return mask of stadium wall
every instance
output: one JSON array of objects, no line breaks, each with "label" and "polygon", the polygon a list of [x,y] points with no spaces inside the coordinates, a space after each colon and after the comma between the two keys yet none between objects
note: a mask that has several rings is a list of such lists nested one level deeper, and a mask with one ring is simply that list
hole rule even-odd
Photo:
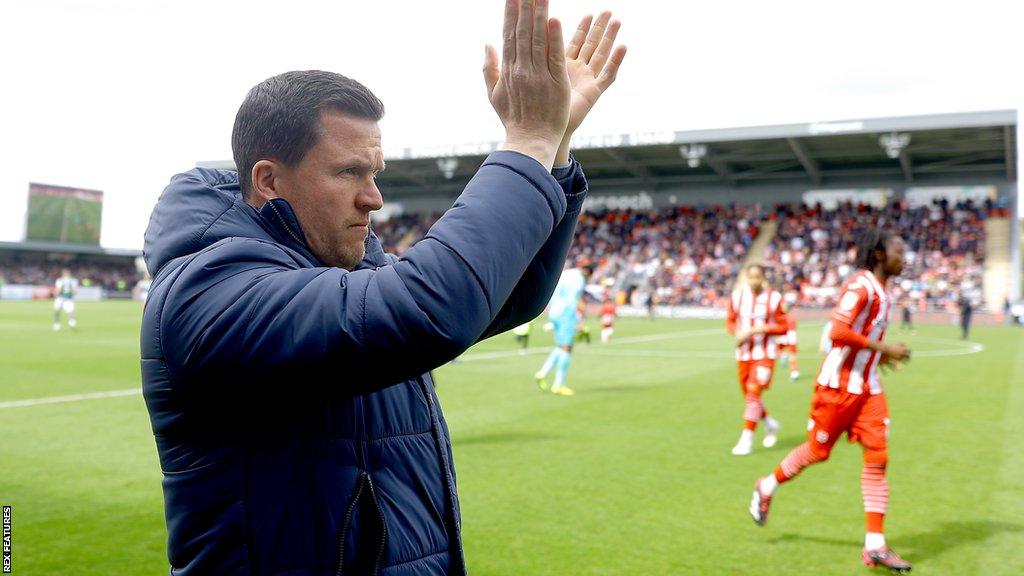
[{"label": "stadium wall", "polygon": [[[41,285],[5,284],[0,286],[0,300],[50,300],[54,298],[54,290],[52,286]],[[105,298],[106,294],[101,288],[95,287],[80,287],[77,292],[74,299],[77,301],[98,301]]]},{"label": "stadium wall", "polygon": [[[824,184],[818,187],[812,187],[808,185],[796,186],[792,184],[768,185],[759,185],[755,187],[715,186],[698,186],[690,185],[667,188],[653,193],[645,192],[654,198],[655,207],[679,205],[726,205],[730,204],[747,205],[757,203],[767,206],[783,203],[801,203],[803,194],[813,189],[827,191],[888,189],[892,191],[892,199],[903,199],[910,188],[966,186],[995,186],[998,200],[1008,203],[1016,197],[1014,185],[998,179],[991,180],[979,179],[959,180],[943,179],[938,181],[915,181],[910,183],[903,181],[869,180],[859,183],[846,182],[836,185]],[[599,187],[593,191],[593,195],[600,196],[607,193]]]},{"label": "stadium wall", "polygon": [[1024,300],[1024,219],[1024,214],[1021,214],[1020,208],[1019,189],[1015,182],[1012,186],[1012,195],[1010,203],[1011,209],[1011,235],[1010,244],[1011,250],[1010,261],[1011,265],[1008,291],[1012,300]]},{"label": "stadium wall", "polygon": [[[893,199],[903,199],[910,188],[962,186],[995,186],[999,201],[1015,207],[1016,185],[1005,180],[977,178],[961,180],[946,178],[940,180],[923,180],[911,182],[872,179],[859,183],[846,182],[835,185],[824,184],[819,187],[789,184],[746,186],[710,185],[685,185],[651,191],[640,189],[612,189],[601,186],[600,181],[594,181],[585,209],[609,208],[616,209],[655,209],[676,206],[721,205],[748,205],[759,203],[766,207],[786,203],[800,203],[804,193],[810,190],[862,190],[891,189]],[[444,211],[452,205],[456,197],[440,194],[425,194],[390,196],[385,188],[383,193],[387,203],[400,205],[403,214],[418,214]]]}]

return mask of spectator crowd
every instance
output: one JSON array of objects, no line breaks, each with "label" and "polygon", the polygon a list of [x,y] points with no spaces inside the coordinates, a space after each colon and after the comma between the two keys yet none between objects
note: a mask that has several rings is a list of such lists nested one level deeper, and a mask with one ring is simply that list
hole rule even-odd
[{"label": "spectator crowd", "polygon": [[[724,307],[750,249],[768,219],[777,222],[776,233],[757,260],[766,264],[770,281],[799,306],[822,308],[833,306],[844,278],[852,272],[856,233],[867,228],[890,228],[907,240],[906,269],[891,285],[898,305],[924,310],[951,309],[964,296],[980,304],[985,252],[985,221],[993,207],[938,201],[928,206],[912,207],[897,201],[883,208],[847,203],[828,210],[819,206],[784,204],[766,212],[759,206],[683,206],[651,210],[601,210],[582,213],[569,260],[578,265],[589,263],[595,268],[590,284],[602,286],[606,294],[620,295],[619,300],[639,306],[654,305]],[[83,286],[97,286],[108,291],[129,291],[141,277],[131,263],[63,263],[46,260],[0,258],[0,284],[51,285],[66,266]],[[400,255],[424,235],[441,214],[399,215],[372,224],[386,251]]]},{"label": "spectator crowd", "polygon": [[582,214],[577,229],[576,239],[569,258],[577,263],[588,262],[596,266],[591,282],[603,284],[613,293],[624,293],[627,301],[635,305],[684,305],[720,307],[726,304],[734,282],[749,248],[759,233],[763,219],[757,207],[676,207],[653,211],[614,210]]},{"label": "spectator crowd", "polygon": [[[605,210],[582,213],[569,259],[576,264],[590,263],[596,267],[590,284],[600,284],[611,294],[623,294],[626,302],[639,306],[656,305],[724,307],[748,252],[767,220],[776,220],[776,234],[757,260],[766,264],[771,282],[800,306],[826,308],[833,306],[844,278],[853,271],[856,232],[873,227],[890,228],[907,240],[905,272],[891,284],[898,305],[924,310],[951,309],[962,296],[980,304],[985,252],[985,220],[995,208],[966,202],[954,204],[941,200],[927,206],[911,207],[900,201],[881,208],[847,202],[827,211],[821,205],[783,204],[765,212],[760,206],[686,206],[649,210]],[[373,225],[386,250],[399,254],[424,235],[439,214],[424,216],[401,216]]]},{"label": "spectator crowd", "polygon": [[984,270],[985,244],[985,222],[989,209],[966,202],[953,205],[946,201],[939,201],[928,206],[912,207],[896,201],[881,209],[865,205],[843,204],[832,210],[824,210],[819,206],[789,205],[777,207],[774,217],[777,222],[776,234],[763,255],[774,274],[776,284],[785,291],[796,295],[800,304],[813,307],[831,307],[846,276],[852,271],[856,233],[862,229],[887,228],[901,235],[907,244],[904,273],[892,282],[892,292],[899,306],[907,305],[919,310],[950,310],[962,296],[979,304]]},{"label": "spectator crowd", "polygon": [[133,263],[129,261],[120,264],[96,263],[71,263],[27,261],[0,260],[0,285],[7,284],[50,286],[60,277],[62,269],[68,268],[72,276],[77,279],[81,287],[98,287],[108,291],[126,292],[131,290],[141,277],[136,271]]}]

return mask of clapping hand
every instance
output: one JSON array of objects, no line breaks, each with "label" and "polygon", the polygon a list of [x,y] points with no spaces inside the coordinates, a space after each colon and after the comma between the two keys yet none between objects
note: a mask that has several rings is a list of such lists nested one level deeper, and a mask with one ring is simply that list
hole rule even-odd
[{"label": "clapping hand", "polygon": [[503,30],[503,51],[500,63],[495,49],[488,44],[483,72],[489,100],[506,129],[506,140],[503,149],[512,150],[531,156],[550,170],[568,125],[571,87],[564,56],[565,51],[560,22],[556,19],[548,17],[548,0],[506,0]]},{"label": "clapping hand", "polygon": [[568,125],[556,156],[555,164],[563,164],[568,161],[569,144],[572,136],[601,96],[614,82],[626,53],[626,48],[623,44],[613,48],[617,34],[621,25],[618,20],[611,20],[611,12],[605,11],[600,14],[594,23],[591,14],[583,18],[566,50],[566,67],[572,89]]}]

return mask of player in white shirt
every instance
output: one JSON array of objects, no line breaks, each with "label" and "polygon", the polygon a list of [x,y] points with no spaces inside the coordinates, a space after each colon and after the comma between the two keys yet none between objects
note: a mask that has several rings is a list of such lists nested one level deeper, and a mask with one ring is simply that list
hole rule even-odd
[{"label": "player in white shirt", "polygon": [[77,324],[75,313],[75,307],[74,298],[78,290],[78,280],[72,277],[70,271],[66,268],[62,270],[61,277],[56,280],[55,285],[55,291],[53,329],[55,331],[59,331],[61,326],[60,315],[62,311],[66,314],[68,326],[73,330],[76,328]]},{"label": "player in white shirt", "polygon": [[523,355],[527,354],[528,342],[532,326],[530,321],[519,326],[515,327],[512,331],[515,337],[515,339],[520,345],[519,353]]},{"label": "player in white shirt", "polygon": [[133,298],[138,301],[145,303],[152,284],[152,280],[147,273],[143,279],[139,280],[133,290]]},{"label": "player in white shirt", "polygon": [[554,381],[550,388],[551,393],[566,396],[572,396],[575,392],[564,384],[570,362],[578,324],[577,310],[587,281],[592,271],[591,265],[568,269],[563,271],[549,304],[548,313],[554,330],[555,346],[542,367],[535,375],[538,386],[543,390],[549,389],[545,378],[552,368],[556,370]]}]

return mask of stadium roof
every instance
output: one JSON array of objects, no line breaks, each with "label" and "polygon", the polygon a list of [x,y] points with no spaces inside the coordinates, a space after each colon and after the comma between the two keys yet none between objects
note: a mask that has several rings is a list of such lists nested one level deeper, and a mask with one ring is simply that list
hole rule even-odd
[{"label": "stadium roof", "polygon": [[[1013,110],[988,111],[704,130],[651,132],[574,139],[573,153],[583,163],[592,189],[658,190],[696,185],[752,188],[764,184],[788,184],[805,186],[864,185],[881,181],[940,182],[954,178],[1017,181],[1016,137],[1017,113]],[[428,194],[457,194],[498,142],[384,150],[388,169],[379,176],[379,182],[389,199]],[[199,162],[200,166],[234,169],[233,162]]]}]

